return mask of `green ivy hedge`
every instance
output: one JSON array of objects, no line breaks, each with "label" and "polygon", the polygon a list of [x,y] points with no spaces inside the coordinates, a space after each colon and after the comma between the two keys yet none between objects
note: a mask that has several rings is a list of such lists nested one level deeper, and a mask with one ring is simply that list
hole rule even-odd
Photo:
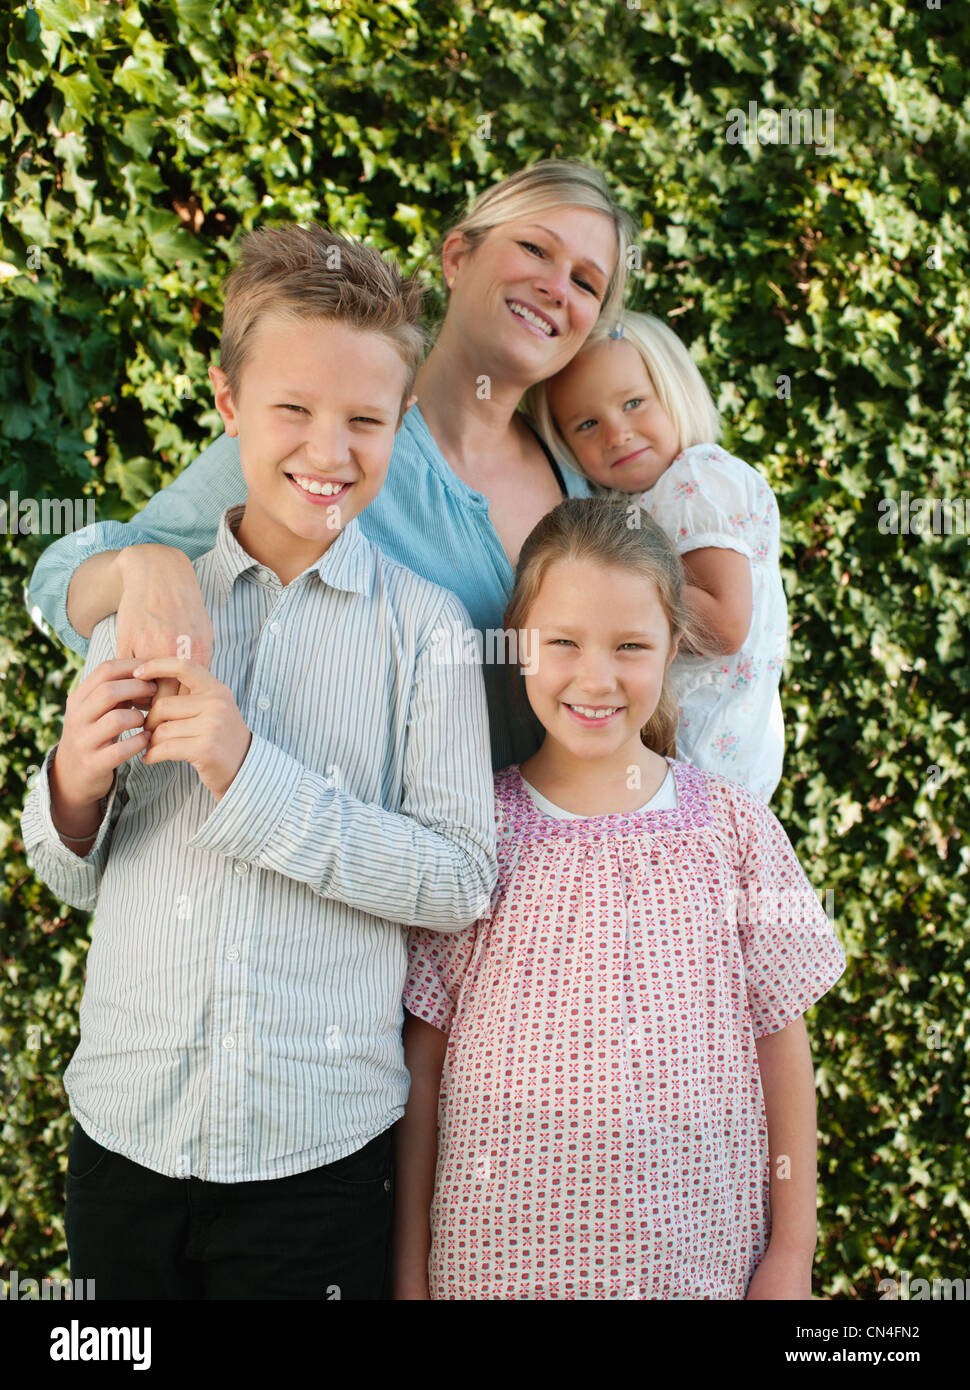
[{"label": "green ivy hedge", "polygon": [[[409,268],[426,264],[437,235],[476,190],[548,154],[579,155],[600,165],[642,229],[631,299],[677,326],[715,387],[729,447],[764,471],[779,497],[793,644],[783,686],[789,752],[776,806],[817,889],[830,892],[850,968],[812,1015],[822,1134],[817,1292],[827,1297],[874,1298],[881,1276],[962,1276],[967,1218],[966,826],[968,557],[966,536],[880,530],[884,498],[970,498],[966,466],[970,300],[965,190],[970,182],[964,71],[970,40],[966,6],[809,0],[778,5],[718,0],[536,1],[525,8],[451,1],[280,0],[38,0],[0,15],[8,61],[0,75],[0,304],[0,495],[93,499],[98,518],[126,517],[188,463],[219,428],[205,379],[218,335],[220,284],[238,234],[265,220],[318,218],[394,251]],[[1,585],[0,765],[5,873],[0,1010],[0,1262],[33,1276],[66,1274],[61,1192],[69,1121],[60,1077],[74,1046],[89,922],[53,899],[26,867],[17,821],[28,773],[54,739],[76,661],[29,623],[22,590],[44,539],[8,533]],[[727,139],[753,101],[761,112],[831,112],[833,147]]]}]

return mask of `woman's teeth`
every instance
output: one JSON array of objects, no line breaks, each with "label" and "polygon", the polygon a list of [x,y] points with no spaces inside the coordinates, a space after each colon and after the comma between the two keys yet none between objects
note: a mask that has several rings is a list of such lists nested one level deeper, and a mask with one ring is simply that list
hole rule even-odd
[{"label": "woman's teeth", "polygon": [[567,707],[579,714],[587,718],[594,719],[602,719],[608,717],[616,712],[619,707],[609,708],[597,709],[575,705],[568,705]]},{"label": "woman's teeth", "polygon": [[338,494],[348,485],[344,482],[326,482],[322,483],[317,480],[290,474],[293,479],[303,490],[316,495],[324,495],[329,496]]},{"label": "woman's teeth", "polygon": [[552,336],[553,330],[551,326],[546,320],[541,318],[526,307],[510,300],[509,305],[513,313],[523,318],[541,330],[548,336]]}]

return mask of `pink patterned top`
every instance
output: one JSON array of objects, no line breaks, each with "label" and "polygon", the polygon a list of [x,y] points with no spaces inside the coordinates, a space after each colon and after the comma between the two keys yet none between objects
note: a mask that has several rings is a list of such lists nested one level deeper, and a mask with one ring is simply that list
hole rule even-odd
[{"label": "pink patterned top", "polygon": [[833,985],[845,968],[844,954],[779,822],[761,802],[734,782],[669,759],[676,780],[677,808],[567,820],[545,816],[528,796],[515,766],[495,774],[500,875],[487,915],[457,935],[411,930],[405,1007],[449,1035],[439,1100],[439,1142],[429,1270],[431,1299],[741,1299],[769,1235],[767,1127],[754,1040],[790,1024]]}]

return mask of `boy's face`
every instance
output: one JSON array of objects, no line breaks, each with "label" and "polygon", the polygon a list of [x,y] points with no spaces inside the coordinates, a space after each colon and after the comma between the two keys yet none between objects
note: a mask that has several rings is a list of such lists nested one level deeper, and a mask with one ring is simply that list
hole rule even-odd
[{"label": "boy's face", "polygon": [[235,394],[220,368],[210,367],[216,402],[228,434],[239,438],[241,465],[247,489],[246,511],[236,536],[245,550],[288,582],[320,558],[347,523],[369,505],[384,482],[398,424],[407,368],[393,346],[377,334],[327,319],[295,319],[267,313],[256,325]]}]

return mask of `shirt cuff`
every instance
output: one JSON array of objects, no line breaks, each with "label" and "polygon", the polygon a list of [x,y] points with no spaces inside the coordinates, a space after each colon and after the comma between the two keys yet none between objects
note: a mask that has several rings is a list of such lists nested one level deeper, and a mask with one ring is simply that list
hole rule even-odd
[{"label": "shirt cuff", "polygon": [[740,553],[750,560],[754,558],[753,553],[745,541],[724,532],[714,532],[685,536],[677,539],[675,545],[676,550],[679,555],[683,555],[697,549],[704,548],[716,548],[731,549]]},{"label": "shirt cuff", "polygon": [[85,856],[79,855],[64,844],[52,818],[49,770],[59,745],[55,745],[47,754],[32,786],[21,817],[22,838],[25,845],[42,842],[53,851],[56,863],[70,870],[81,864],[94,864],[107,834],[118,786],[118,779],[116,774],[94,842]]},{"label": "shirt cuff", "polygon": [[197,832],[186,844],[190,848],[214,852],[253,862],[257,861],[263,849],[276,832],[304,777],[305,770],[299,762],[259,735],[253,734],[249,750],[236,776],[224,796]]}]

